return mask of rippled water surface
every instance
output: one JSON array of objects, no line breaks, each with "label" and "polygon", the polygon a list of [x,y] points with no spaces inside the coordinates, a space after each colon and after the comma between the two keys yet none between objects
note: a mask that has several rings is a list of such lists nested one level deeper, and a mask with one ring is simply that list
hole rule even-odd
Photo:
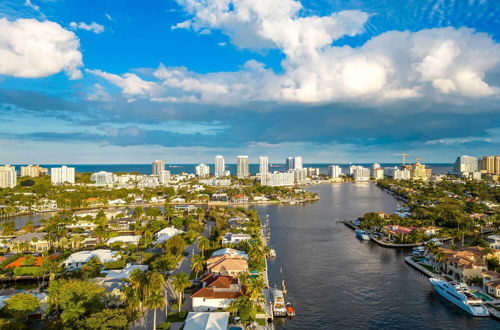
[{"label": "rippled water surface", "polygon": [[397,204],[395,200],[372,184],[346,184],[322,185],[308,188],[321,196],[321,200],[315,203],[298,206],[282,206],[272,205],[255,207],[263,215],[269,214],[272,235],[270,244],[277,252],[277,259],[268,266],[271,283],[281,283],[280,266],[282,269],[288,292],[286,299],[294,304],[297,314],[296,318],[277,325],[286,329],[431,329],[500,329],[500,323],[490,318],[482,319],[470,316],[434,292],[427,278],[405,264],[403,257],[409,252],[379,247],[372,242],[362,242],[355,238],[354,231],[342,224],[337,224],[336,220],[352,219],[371,211],[393,212]]}]

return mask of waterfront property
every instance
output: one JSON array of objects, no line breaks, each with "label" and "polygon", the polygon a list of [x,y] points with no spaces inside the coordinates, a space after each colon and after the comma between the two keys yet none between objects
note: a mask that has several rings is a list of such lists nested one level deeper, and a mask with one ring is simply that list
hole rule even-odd
[{"label": "waterfront property", "polygon": [[49,247],[49,243],[46,237],[47,233],[43,232],[37,232],[33,233],[28,233],[24,234],[12,239],[8,243],[12,251],[19,252],[41,252],[48,251]]},{"label": "waterfront property", "polygon": [[222,255],[218,256],[212,257],[207,260],[207,269],[212,275],[229,276],[236,276],[247,271],[248,271],[248,261],[238,256],[232,256]]},{"label": "waterfront property", "polygon": [[251,239],[251,237],[249,234],[233,233],[229,232],[223,237],[222,242],[223,245],[230,244],[237,244],[243,241],[247,241]]},{"label": "waterfront property", "polygon": [[220,330],[228,329],[229,319],[229,312],[190,312],[187,317],[183,330],[215,330],[222,329]]},{"label": "waterfront property", "polygon": [[218,309],[225,308],[234,300],[244,295],[243,289],[237,278],[229,276],[219,276],[207,275],[200,281],[204,284],[202,288],[191,295],[193,311],[198,312],[213,311]]}]

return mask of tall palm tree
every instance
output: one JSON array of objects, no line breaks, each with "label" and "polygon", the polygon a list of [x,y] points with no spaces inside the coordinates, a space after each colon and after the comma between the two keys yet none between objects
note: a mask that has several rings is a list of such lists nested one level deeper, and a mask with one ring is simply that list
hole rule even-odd
[{"label": "tall palm tree", "polygon": [[153,320],[153,330],[156,330],[156,313],[157,309],[165,307],[165,300],[163,288],[161,289],[152,291],[149,296],[147,302],[148,307],[153,310],[154,315]]},{"label": "tall palm tree", "polygon": [[191,283],[188,276],[185,272],[180,272],[171,277],[173,278],[172,284],[175,290],[178,292],[179,296],[179,304],[178,302],[179,313],[180,313],[182,305],[182,299],[183,293],[185,289],[191,286]]},{"label": "tall palm tree", "polygon": [[203,256],[204,256],[204,252],[209,249],[210,249],[211,245],[209,239],[206,237],[205,236],[201,236],[198,240],[198,249],[201,251],[202,255]]},{"label": "tall palm tree", "polygon": [[263,280],[260,276],[256,278],[250,278],[247,284],[246,285],[246,293],[249,298],[253,301],[257,301],[262,294],[262,290],[265,285]]},{"label": "tall palm tree", "polygon": [[191,265],[191,270],[195,272],[196,273],[196,277],[198,277],[198,274],[203,271],[204,267],[205,261],[204,257],[200,254],[195,254],[194,256],[193,254]]}]

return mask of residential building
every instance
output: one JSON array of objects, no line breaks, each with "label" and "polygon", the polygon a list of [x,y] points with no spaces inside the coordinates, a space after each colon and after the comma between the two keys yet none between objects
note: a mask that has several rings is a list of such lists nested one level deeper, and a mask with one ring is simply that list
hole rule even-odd
[{"label": "residential building", "polygon": [[369,181],[370,179],[370,170],[367,168],[360,166],[358,166],[358,167],[354,169],[353,174],[355,181]]},{"label": "residential building", "polygon": [[0,166],[0,188],[12,188],[16,186],[17,182],[17,173],[15,167],[10,165],[6,165],[4,166]]},{"label": "residential building", "polygon": [[479,169],[478,164],[478,160],[476,157],[463,155],[458,157],[457,158],[453,167],[453,172],[456,174],[461,174],[465,172],[477,172]]},{"label": "residential building", "polygon": [[229,329],[229,312],[189,312],[183,328],[185,330],[222,330]]},{"label": "residential building", "polygon": [[156,160],[152,162],[152,175],[160,176],[161,172],[165,170],[165,165],[163,160]]},{"label": "residential building", "polygon": [[299,168],[301,169],[295,169],[290,171],[294,176],[294,182],[300,184],[300,183],[304,183],[307,179],[307,169],[303,168]]},{"label": "residential building", "polygon": [[161,170],[158,176],[159,183],[162,185],[168,185],[168,184],[170,181],[171,175],[170,171],[166,170]]},{"label": "residential building", "polygon": [[40,176],[43,172],[42,173],[43,169],[38,165],[29,165],[27,166],[21,166],[21,172],[20,176],[25,177],[23,176],[30,177],[40,177]]},{"label": "residential building", "polygon": [[237,176],[240,178],[248,177],[250,175],[249,170],[249,161],[248,156],[247,156],[239,155],[241,156],[237,156]]},{"label": "residential building", "polygon": [[261,178],[266,177],[269,172],[269,161],[268,156],[260,156],[259,159],[259,172],[261,176]]},{"label": "residential building", "polygon": [[46,239],[47,233],[43,232],[36,232],[34,233],[27,233],[19,236],[9,241],[9,244],[12,250],[16,252],[29,252],[27,251],[35,252],[39,252],[48,251],[49,247],[49,243]]},{"label": "residential building", "polygon": [[320,174],[320,170],[321,169],[317,168],[308,167],[307,170],[307,176],[312,177],[319,176]]},{"label": "residential building", "polygon": [[205,180],[199,180],[199,183],[203,185],[212,186],[230,186],[231,184],[231,180],[229,179],[207,179]]},{"label": "residential building", "polygon": [[500,156],[496,155],[497,156],[483,156],[481,162],[481,171],[484,173],[495,175],[500,175]]},{"label": "residential building", "polygon": [[102,263],[118,260],[118,251],[114,251],[107,249],[99,249],[92,251],[81,251],[71,254],[66,260],[61,263],[67,270],[74,270],[79,269],[90,260],[93,258],[96,258]]},{"label": "residential building", "polygon": [[228,276],[208,276],[201,282],[205,286],[191,295],[193,312],[204,312],[213,311],[226,308],[232,301],[244,295],[242,286],[239,284],[238,279]]},{"label": "residential building", "polygon": [[233,257],[240,257],[244,259],[248,259],[248,254],[247,254],[243,251],[241,251],[229,248],[223,248],[213,252],[211,256],[213,257],[225,255]]},{"label": "residential building", "polygon": [[384,179],[384,170],[381,168],[374,168],[373,171],[373,176],[375,180],[380,180]]},{"label": "residential building", "polygon": [[340,166],[336,165],[330,165],[328,169],[329,174],[330,178],[334,178],[332,179],[338,178],[341,176],[342,172],[342,170]]},{"label": "residential building", "polygon": [[201,163],[195,167],[195,170],[196,176],[201,177],[206,177],[210,175],[210,168],[207,164]]},{"label": "residential building", "polygon": [[248,203],[249,201],[249,199],[246,195],[242,194],[236,194],[236,195],[232,197],[231,201],[234,203]]},{"label": "residential building", "polygon": [[410,180],[411,176],[410,173],[411,172],[406,169],[400,169],[397,167],[388,167],[384,168],[384,175],[391,178],[395,180]]},{"label": "residential building", "polygon": [[225,244],[233,243],[231,244],[238,244],[239,242],[246,241],[251,239],[251,236],[248,234],[235,233],[231,233],[229,232],[223,237],[222,242],[223,246]]},{"label": "residential building", "polygon": [[262,185],[267,186],[293,186],[294,184],[295,177],[293,172],[279,172],[275,171],[275,172],[268,174],[265,181]]},{"label": "residential building", "polygon": [[294,160],[294,158],[292,157],[288,157],[286,160],[286,170],[291,170],[295,169]]},{"label": "residential building", "polygon": [[154,244],[162,243],[168,240],[174,236],[184,232],[183,231],[175,228],[176,227],[166,227],[156,233],[155,234],[156,242],[155,240]]},{"label": "residential building", "polygon": [[159,186],[159,180],[157,176],[149,175],[142,175],[144,176],[139,176],[138,179],[137,187],[140,188],[155,188]]},{"label": "residential building", "polygon": [[210,199],[211,202],[229,202],[229,198],[227,194],[228,193],[213,193]]},{"label": "residential building", "polygon": [[428,169],[425,164],[421,164],[418,160],[420,158],[417,158],[416,164],[412,164],[406,165],[403,167],[409,171],[410,171],[410,178],[413,180],[427,180],[431,177],[432,173],[432,169]]},{"label": "residential building", "polygon": [[483,278],[483,272],[487,271],[485,260],[486,254],[483,248],[479,247],[469,247],[456,250],[445,249],[440,247],[435,253],[429,253],[429,259],[432,265],[457,280],[469,282],[469,281]]},{"label": "residential building", "polygon": [[294,169],[302,169],[303,167],[303,162],[302,157],[298,156],[294,158]]},{"label": "residential building", "polygon": [[59,168],[51,168],[50,173],[51,171],[51,181],[53,185],[60,185],[66,183],[74,184],[75,182],[75,168],[71,167],[63,166]]},{"label": "residential building", "polygon": [[108,245],[119,242],[125,244],[133,244],[138,245],[141,237],[141,235],[120,235],[111,238],[106,241],[107,246]]},{"label": "residential building", "polygon": [[225,256],[212,257],[207,260],[207,271],[211,274],[217,276],[237,276],[242,273],[248,271],[248,264],[247,260],[240,257],[232,257],[224,255]]},{"label": "residential building", "polygon": [[134,219],[129,217],[127,218],[121,218],[109,220],[107,223],[107,227],[111,230],[122,231],[130,231],[132,227],[132,225],[137,221]]},{"label": "residential building", "polygon": [[372,166],[372,170],[380,169],[381,168],[380,164],[376,163],[375,162]]},{"label": "residential building", "polygon": [[112,185],[114,182],[114,174],[109,172],[103,171],[99,171],[101,172],[93,173],[91,176],[91,181],[94,181],[96,186],[105,186]]},{"label": "residential building", "polygon": [[215,176],[218,177],[224,177],[226,173],[225,172],[225,161],[223,156],[219,155],[218,154],[215,158]]}]

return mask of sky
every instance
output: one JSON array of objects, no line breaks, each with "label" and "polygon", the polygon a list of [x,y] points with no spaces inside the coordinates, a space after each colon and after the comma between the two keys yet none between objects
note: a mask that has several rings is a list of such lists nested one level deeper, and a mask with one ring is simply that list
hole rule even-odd
[{"label": "sky", "polygon": [[214,155],[223,154],[231,164],[239,154],[249,155],[251,163],[256,163],[259,155],[269,155],[271,162],[283,162],[287,156],[302,156],[305,163],[396,162],[401,158],[396,153],[407,152],[412,161],[419,155],[424,163],[452,162],[461,154],[479,156],[500,153],[500,0],[346,0],[40,0],[1,0],[0,5],[0,164],[53,163],[83,164],[146,163],[162,158],[167,163],[213,162]]}]

